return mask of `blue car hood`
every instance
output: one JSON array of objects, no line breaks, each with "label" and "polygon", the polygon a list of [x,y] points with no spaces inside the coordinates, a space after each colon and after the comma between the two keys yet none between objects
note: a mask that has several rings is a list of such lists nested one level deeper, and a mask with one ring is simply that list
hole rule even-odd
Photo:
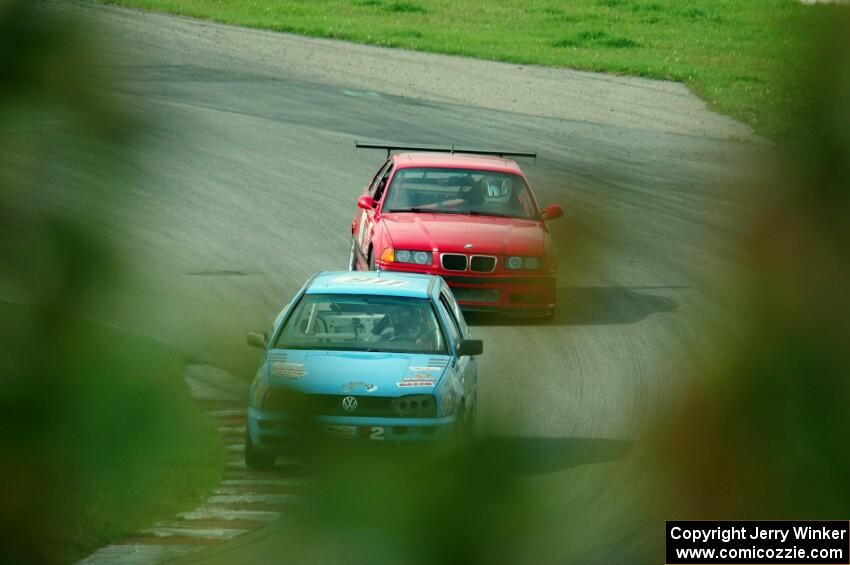
[{"label": "blue car hood", "polygon": [[341,394],[387,396],[398,396],[409,394],[433,393],[444,375],[450,358],[446,355],[394,353],[302,350],[271,350],[267,358],[267,368],[272,387],[284,387],[310,394]]}]

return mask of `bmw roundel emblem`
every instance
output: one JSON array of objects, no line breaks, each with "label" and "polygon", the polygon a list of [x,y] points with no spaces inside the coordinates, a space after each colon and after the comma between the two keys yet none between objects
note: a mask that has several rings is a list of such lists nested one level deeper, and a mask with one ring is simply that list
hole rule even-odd
[{"label": "bmw roundel emblem", "polygon": [[466,243],[464,246],[465,249],[471,249],[473,248],[473,244],[471,243]]},{"label": "bmw roundel emblem", "polygon": [[357,407],[358,403],[356,398],[352,396],[347,396],[342,399],[342,407],[345,411],[350,412],[354,411]]}]

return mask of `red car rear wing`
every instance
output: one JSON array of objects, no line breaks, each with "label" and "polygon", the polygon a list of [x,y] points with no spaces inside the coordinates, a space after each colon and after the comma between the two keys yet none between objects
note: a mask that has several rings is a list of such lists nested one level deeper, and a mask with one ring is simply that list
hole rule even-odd
[{"label": "red car rear wing", "polygon": [[375,149],[386,150],[388,158],[393,151],[414,151],[469,154],[482,155],[497,156],[501,158],[508,157],[524,157],[537,159],[537,152],[527,152],[496,150],[482,150],[456,147],[453,143],[450,147],[440,146],[390,145],[386,144],[365,143],[355,142],[355,149]]}]

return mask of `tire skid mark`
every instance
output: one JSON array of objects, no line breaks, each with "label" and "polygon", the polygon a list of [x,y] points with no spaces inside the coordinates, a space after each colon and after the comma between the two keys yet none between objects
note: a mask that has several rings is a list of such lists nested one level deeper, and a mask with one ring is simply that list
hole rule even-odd
[{"label": "tire skid mark", "polygon": [[220,369],[205,365],[189,365],[184,370],[184,379],[192,395],[215,422],[225,444],[223,479],[202,505],[190,511],[182,512],[169,521],[157,523],[133,535],[99,549],[78,563],[82,565],[119,564],[144,565],[162,563],[237,537],[281,518],[285,509],[303,501],[303,490],[310,483],[292,473],[294,461],[281,458],[275,471],[253,471],[244,464],[244,445],[241,440],[246,432],[246,417],[245,402],[247,387],[240,379]]}]

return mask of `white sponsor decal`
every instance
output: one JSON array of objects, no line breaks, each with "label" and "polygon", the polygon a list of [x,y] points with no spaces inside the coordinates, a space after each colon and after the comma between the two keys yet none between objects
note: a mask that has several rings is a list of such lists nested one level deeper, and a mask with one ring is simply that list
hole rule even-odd
[{"label": "white sponsor decal", "polygon": [[363,382],[361,381],[355,381],[344,384],[341,389],[345,392],[349,392],[357,389],[362,387],[365,391],[369,393],[373,392],[378,389],[377,385]]},{"label": "white sponsor decal", "polygon": [[398,382],[397,386],[402,388],[411,387],[435,387],[435,380],[405,380],[407,381]]},{"label": "white sponsor decal", "polygon": [[351,438],[356,437],[356,426],[332,425],[325,425],[324,428],[325,433],[330,436],[335,437]]},{"label": "white sponsor decal", "polygon": [[303,368],[302,364],[289,363],[276,361],[277,362],[272,362],[272,374],[276,376],[291,378],[299,378],[305,375],[306,373]]},{"label": "white sponsor decal", "polygon": [[403,381],[414,380],[418,381],[421,380],[427,380],[432,381],[436,379],[436,377],[432,375],[422,373],[418,373],[413,375],[412,377],[406,377],[402,379]]},{"label": "white sponsor decal", "polygon": [[381,441],[385,439],[385,428],[381,426],[362,426],[358,427],[354,426],[336,425],[324,425],[325,433],[329,436],[336,438],[354,439],[355,438]]},{"label": "white sponsor decal", "polygon": [[380,278],[368,276],[347,275],[343,276],[337,277],[331,282],[345,284],[356,284],[380,286],[391,287],[406,286],[408,282],[400,279],[384,278]]}]

